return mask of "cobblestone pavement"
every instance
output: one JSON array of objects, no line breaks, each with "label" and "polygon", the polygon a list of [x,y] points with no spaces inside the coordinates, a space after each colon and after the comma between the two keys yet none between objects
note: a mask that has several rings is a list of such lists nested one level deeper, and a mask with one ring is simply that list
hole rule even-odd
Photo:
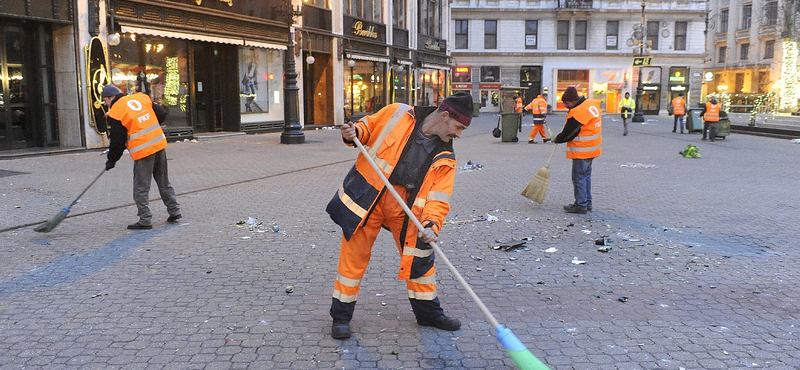
[{"label": "cobblestone pavement", "polygon": [[[169,144],[171,176],[184,216],[178,225],[166,225],[166,209],[154,199],[154,230],[129,232],[124,226],[137,220],[131,193],[132,162],[126,156],[89,191],[54,232],[42,235],[31,230],[66,206],[102,169],[105,161],[100,151],[0,160],[0,370],[15,369],[508,369],[515,368],[478,308],[443,265],[439,264],[439,291],[446,313],[462,319],[463,329],[450,333],[416,325],[402,283],[396,280],[398,257],[388,232],[380,234],[352,324],[355,336],[343,341],[331,339],[329,309],[341,232],[323,210],[355,158],[356,150],[342,146],[337,130],[306,131],[306,145],[280,145],[278,133]],[[441,247],[495,316],[552,369],[800,369],[797,249],[798,145],[788,140],[734,134],[715,143],[701,142],[699,134],[671,134],[671,117],[647,117],[645,124],[633,124],[624,138],[619,118],[604,117],[604,154],[594,162],[594,211],[586,215],[566,215],[561,208],[572,201],[570,163],[559,145],[550,167],[552,175],[544,204],[535,204],[518,194],[550,154],[553,144],[526,144],[530,115],[517,143],[503,143],[490,135],[497,116],[484,113],[455,145],[459,163],[452,210],[441,236]],[[690,143],[698,146],[702,159],[686,159],[677,154]],[[525,247],[508,251],[495,248],[504,241],[526,238]],[[555,135],[564,119],[562,114],[548,117]],[[251,217],[263,224],[259,228],[236,224]],[[612,249],[601,253],[595,240],[605,238]],[[483,165],[481,170],[468,170],[467,161]]]}]

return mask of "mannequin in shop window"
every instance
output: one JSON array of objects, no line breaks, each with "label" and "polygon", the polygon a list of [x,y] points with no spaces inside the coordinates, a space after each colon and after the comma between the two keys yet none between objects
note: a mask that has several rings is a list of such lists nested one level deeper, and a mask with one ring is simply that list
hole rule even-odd
[{"label": "mannequin in shop window", "polygon": [[139,71],[137,75],[137,80],[136,78],[137,83],[136,90],[137,92],[141,92],[149,96],[151,95],[151,85],[149,81],[147,81],[146,75],[144,71]]},{"label": "mannequin in shop window", "polygon": [[257,73],[257,68],[256,63],[250,62],[248,66],[247,70],[241,81],[243,86],[242,93],[246,97],[245,106],[245,112],[261,111],[260,107],[255,104],[254,100],[256,96],[256,92],[258,88],[256,75]]}]

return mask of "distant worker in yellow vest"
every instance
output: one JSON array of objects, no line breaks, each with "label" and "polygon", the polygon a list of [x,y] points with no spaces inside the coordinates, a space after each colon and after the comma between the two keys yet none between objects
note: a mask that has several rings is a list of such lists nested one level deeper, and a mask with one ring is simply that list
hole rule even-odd
[{"label": "distant worker in yellow vest", "polygon": [[685,109],[686,101],[684,97],[684,93],[680,92],[677,97],[672,100],[672,110],[674,117],[674,123],[672,132],[676,134],[677,126],[678,122],[680,122],[680,133],[683,134],[684,132],[684,125]]},{"label": "distant worker in yellow vest", "polygon": [[704,123],[702,140],[705,141],[707,136],[710,141],[714,143],[716,136],[716,125],[720,118],[721,104],[717,100],[715,96],[711,96],[706,103],[703,110],[699,115],[704,118]]},{"label": "distant worker in yellow vest", "polygon": [[623,136],[626,136],[628,133],[628,125],[627,120],[632,118],[632,113],[636,107],[636,101],[630,97],[630,93],[626,92],[623,99],[619,102],[619,106],[620,110],[624,128]]},{"label": "distant worker in yellow vest", "polygon": [[547,100],[548,94],[545,92],[533,99],[524,109],[532,111],[533,119],[533,127],[530,133],[528,144],[536,144],[535,138],[538,133],[543,138],[543,142],[546,143],[550,141],[545,132],[545,128],[547,109]]},{"label": "distant worker in yellow vest", "polygon": [[110,142],[106,165],[107,171],[113,168],[122,155],[126,146],[134,162],[133,175],[133,197],[137,207],[139,219],[136,223],[126,226],[131,230],[152,229],[152,214],[149,208],[149,192],[151,185],[151,178],[155,179],[163,202],[167,208],[168,214],[167,222],[173,223],[182,217],[174,189],[171,185],[168,176],[167,159],[165,150],[167,142],[160,124],[165,120],[167,113],[161,106],[153,103],[149,96],[143,93],[138,93],[126,96],[123,92],[112,84],[108,84],[103,89],[101,95],[103,102],[109,109],[106,119],[110,130]]},{"label": "distant worker in yellow vest", "polygon": [[600,101],[596,99],[589,99],[579,96],[575,87],[570,85],[562,95],[562,102],[569,109],[563,131],[556,136],[553,143],[567,143],[566,157],[572,160],[572,178],[575,200],[573,204],[564,206],[564,210],[569,213],[585,214],[592,209],[591,180],[593,159],[600,156],[602,152],[602,130]]}]

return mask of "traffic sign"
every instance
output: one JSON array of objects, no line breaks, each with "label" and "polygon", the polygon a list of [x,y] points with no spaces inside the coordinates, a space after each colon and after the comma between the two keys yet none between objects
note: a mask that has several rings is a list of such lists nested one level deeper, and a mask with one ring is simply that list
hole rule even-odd
[{"label": "traffic sign", "polygon": [[652,57],[634,57],[633,62],[633,67],[651,66]]}]

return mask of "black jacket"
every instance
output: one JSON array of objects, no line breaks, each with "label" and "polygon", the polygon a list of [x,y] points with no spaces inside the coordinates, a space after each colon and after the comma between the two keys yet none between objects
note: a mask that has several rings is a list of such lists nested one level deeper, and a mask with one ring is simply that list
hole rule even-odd
[{"label": "black jacket", "polygon": [[[582,124],[574,118],[569,118],[566,122],[564,127],[561,133],[560,133],[553,139],[553,143],[565,143],[572,140],[577,137],[580,131]],[[573,108],[573,109],[584,102],[586,98],[581,96]]]}]

